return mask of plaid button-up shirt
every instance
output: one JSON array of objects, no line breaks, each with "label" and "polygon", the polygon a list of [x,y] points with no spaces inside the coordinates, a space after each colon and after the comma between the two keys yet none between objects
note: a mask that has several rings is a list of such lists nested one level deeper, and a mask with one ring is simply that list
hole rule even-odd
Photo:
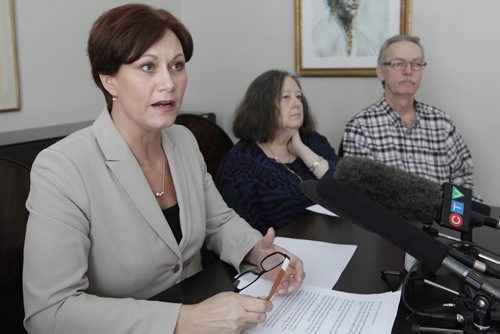
[{"label": "plaid button-up shirt", "polygon": [[[463,139],[456,129],[449,116],[438,108],[419,102],[415,102],[416,114],[416,122],[412,128],[407,128],[400,117],[390,106],[384,97],[376,103],[365,109],[354,117],[347,123],[343,138],[343,144],[344,154],[371,158],[420,176],[440,184],[447,182],[468,188],[473,190],[473,165],[471,155]],[[474,195],[475,199],[479,199],[478,195]]]}]

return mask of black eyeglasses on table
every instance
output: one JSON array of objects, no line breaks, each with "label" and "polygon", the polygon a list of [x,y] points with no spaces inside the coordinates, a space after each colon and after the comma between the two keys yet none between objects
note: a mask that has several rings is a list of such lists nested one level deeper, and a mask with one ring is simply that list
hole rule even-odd
[{"label": "black eyeglasses on table", "polygon": [[246,271],[242,273],[235,278],[234,284],[235,292],[240,292],[248,287],[254,283],[263,275],[281,266],[280,270],[275,279],[272,287],[266,299],[266,300],[270,300],[276,291],[281,281],[290,261],[289,256],[283,253],[279,252],[275,252],[266,256],[260,263],[261,271],[251,270]]}]

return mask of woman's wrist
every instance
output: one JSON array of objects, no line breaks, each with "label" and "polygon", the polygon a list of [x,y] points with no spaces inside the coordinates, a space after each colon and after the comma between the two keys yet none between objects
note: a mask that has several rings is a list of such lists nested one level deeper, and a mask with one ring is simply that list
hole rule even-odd
[{"label": "woman's wrist", "polygon": [[318,169],[321,165],[321,164],[324,160],[324,158],[322,156],[318,155],[318,158],[309,166],[308,167],[310,171],[314,173],[314,171]]}]

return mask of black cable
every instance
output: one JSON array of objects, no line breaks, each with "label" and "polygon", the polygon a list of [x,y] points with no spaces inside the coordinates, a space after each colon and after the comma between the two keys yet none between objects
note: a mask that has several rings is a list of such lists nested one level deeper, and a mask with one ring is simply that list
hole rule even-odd
[{"label": "black cable", "polygon": [[401,300],[406,308],[411,312],[407,317],[407,320],[415,315],[428,318],[435,319],[452,321],[456,321],[456,315],[442,314],[422,312],[417,310],[410,306],[406,298],[407,285],[413,272],[415,271],[420,262],[417,260],[413,266],[408,270],[408,274],[404,278],[401,290]]},{"label": "black cable", "polygon": [[443,315],[447,315],[450,319],[446,318],[445,320],[452,320],[457,322],[457,316],[455,310],[455,304],[448,305],[440,304],[436,304],[434,305],[429,305],[423,306],[415,310],[416,312],[410,314],[406,316],[405,320],[412,323],[411,318],[416,315],[427,314],[435,314],[439,313]]}]

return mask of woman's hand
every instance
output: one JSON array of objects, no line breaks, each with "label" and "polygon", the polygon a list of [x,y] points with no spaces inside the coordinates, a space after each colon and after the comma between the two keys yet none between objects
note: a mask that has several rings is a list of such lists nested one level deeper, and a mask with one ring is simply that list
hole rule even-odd
[{"label": "woman's hand", "polygon": [[[301,140],[298,130],[290,139],[287,145],[289,152],[290,152],[302,160],[306,166],[310,168],[315,177],[319,179],[328,171],[329,167],[328,161],[324,159],[317,154],[313,151],[306,145]],[[310,166],[314,166],[313,170]]]},{"label": "woman's hand", "polygon": [[271,311],[272,307],[271,302],[251,296],[241,295],[231,292],[222,292],[198,304],[190,305],[182,305],[176,326],[175,333],[212,333],[216,334],[221,333],[239,333],[247,329],[252,328],[266,320],[266,312]]},{"label": "woman's hand", "polygon": [[269,254],[278,251],[287,254],[290,258],[290,264],[289,264],[277,293],[282,294],[290,293],[300,287],[303,281],[305,274],[302,261],[296,256],[284,249],[274,244],[275,232],[273,228],[269,228],[264,238],[259,241],[248,254],[245,259],[252,264],[259,265],[262,259]]},{"label": "woman's hand", "polygon": [[292,136],[288,142],[287,147],[288,151],[295,156],[296,156],[303,160],[302,158],[304,154],[305,151],[310,149],[302,142],[299,131],[297,130],[293,136]]}]

